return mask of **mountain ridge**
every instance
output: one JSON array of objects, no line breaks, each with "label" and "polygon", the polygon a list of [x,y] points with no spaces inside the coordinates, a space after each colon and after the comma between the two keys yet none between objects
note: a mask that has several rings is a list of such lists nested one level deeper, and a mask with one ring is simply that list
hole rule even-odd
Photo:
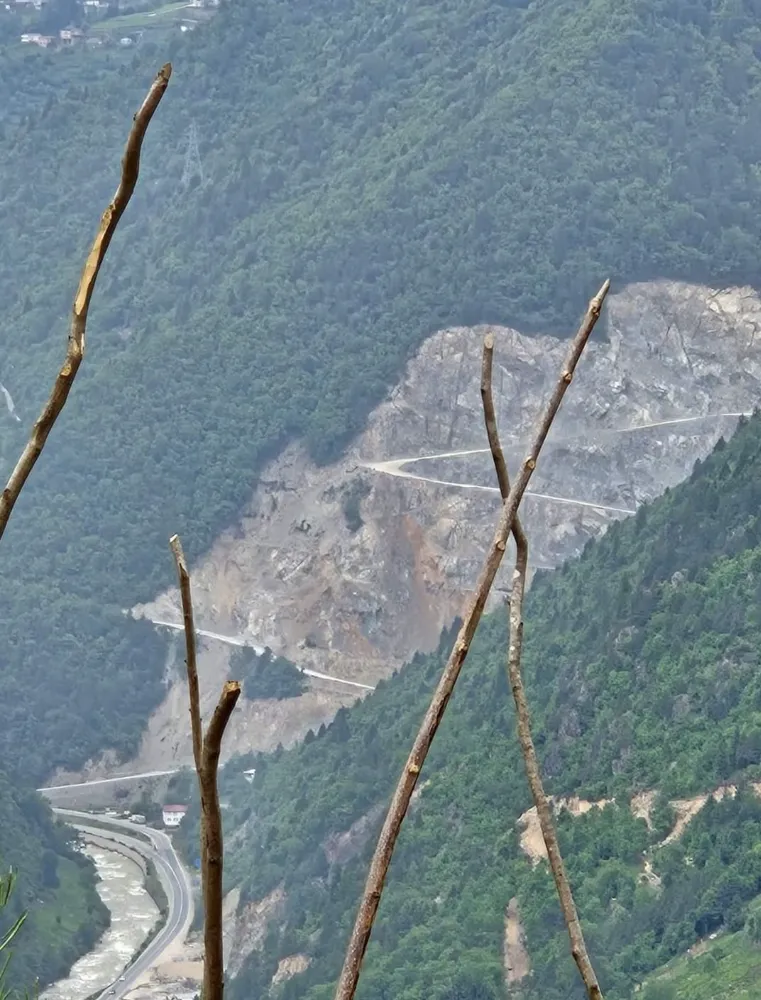
[{"label": "mountain ridge", "polygon": [[[109,747],[124,758],[136,752],[145,719],[162,699],[163,649],[121,615],[122,608],[153,597],[171,578],[165,539],[179,531],[193,560],[239,515],[266,464],[299,438],[321,464],[341,454],[427,333],[457,323],[499,320],[528,330],[572,328],[574,314],[605,272],[632,280],[657,276],[740,284],[755,280],[759,253],[756,6],[675,0],[569,3],[443,3],[380,8],[350,0],[251,4],[230,0],[207,27],[160,50],[136,50],[129,68],[92,63],[92,79],[74,79],[22,124],[4,123],[0,162],[0,293],[7,304],[2,377],[25,423],[39,406],[63,340],[63,321],[96,205],[108,203],[131,108],[164,56],[173,58],[176,78],[145,150],[141,188],[112,249],[91,317],[90,353],[67,410],[16,514],[6,549],[9,585],[0,589],[0,617],[14,623],[19,635],[0,637],[3,678],[26,717],[43,719],[33,733],[2,747],[3,759],[25,780],[77,766]],[[181,187],[187,129],[196,122],[206,181]],[[8,466],[20,449],[22,427],[9,420],[0,437],[0,460]],[[54,706],[38,702],[42,691],[52,693],[72,721],[57,720],[55,740],[47,738]],[[84,728],[79,719],[92,683],[100,687]],[[19,652],[27,640],[35,644],[35,657]]]}]

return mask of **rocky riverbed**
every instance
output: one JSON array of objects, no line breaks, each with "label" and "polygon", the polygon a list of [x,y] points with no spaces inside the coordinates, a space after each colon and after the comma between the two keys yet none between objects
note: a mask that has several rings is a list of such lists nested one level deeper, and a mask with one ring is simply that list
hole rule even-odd
[{"label": "rocky riverbed", "polygon": [[159,917],[158,907],[144,888],[143,874],[138,865],[124,856],[95,846],[88,846],[85,851],[94,861],[100,878],[98,892],[111,913],[111,924],[92,951],[75,963],[68,977],[54,984],[41,994],[41,1000],[82,1000],[105,988],[119,976],[125,966],[143,943]]}]

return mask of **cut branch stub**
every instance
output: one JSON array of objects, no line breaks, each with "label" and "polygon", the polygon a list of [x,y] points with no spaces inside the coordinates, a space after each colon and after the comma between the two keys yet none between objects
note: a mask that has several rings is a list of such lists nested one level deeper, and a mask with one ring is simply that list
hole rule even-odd
[{"label": "cut branch stub", "polygon": [[194,760],[197,772],[202,766],[202,730],[199,687],[197,668],[196,638],[189,572],[179,536],[175,534],[170,540],[170,547],[173,553],[177,570],[183,616],[184,631],[186,647],[186,663],[189,693],[189,704]]},{"label": "cut branch stub", "polygon": [[217,772],[223,734],[241,691],[239,682],[226,682],[203,741],[202,767],[199,776],[202,810],[202,872],[204,911],[204,979],[202,996],[211,1000],[223,1000],[224,983],[223,928],[223,863],[224,859],[222,819],[217,786]]},{"label": "cut branch stub", "polygon": [[205,735],[202,725],[196,651],[196,638],[189,572],[179,537],[175,535],[169,540],[177,570],[183,614],[191,723],[195,767],[198,780],[201,815],[200,843],[202,888],[204,908],[204,974],[202,995],[205,1000],[223,1000],[224,982],[222,911],[223,863],[224,859],[222,819],[218,793],[217,777],[222,741],[227,725],[241,692],[238,681],[226,681]]}]

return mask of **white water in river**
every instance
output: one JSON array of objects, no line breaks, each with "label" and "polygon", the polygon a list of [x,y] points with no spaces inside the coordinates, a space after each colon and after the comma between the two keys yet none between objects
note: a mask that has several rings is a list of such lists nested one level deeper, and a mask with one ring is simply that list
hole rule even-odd
[{"label": "white water in river", "polygon": [[92,994],[104,989],[120,975],[124,967],[142,944],[159,917],[158,908],[144,888],[142,872],[136,863],[119,854],[88,845],[85,851],[95,864],[100,878],[97,888],[102,899],[111,912],[111,924],[92,951],[75,963],[68,977],[55,983],[42,993],[40,1000],[83,1000]]}]

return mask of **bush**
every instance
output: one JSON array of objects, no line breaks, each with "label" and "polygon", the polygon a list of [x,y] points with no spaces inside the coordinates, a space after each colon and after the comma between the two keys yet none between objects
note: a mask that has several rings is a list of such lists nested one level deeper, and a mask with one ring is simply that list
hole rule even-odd
[{"label": "bush", "polygon": [[286,658],[274,655],[268,646],[261,655],[249,647],[243,647],[233,654],[230,667],[231,675],[242,682],[244,696],[250,700],[269,699],[281,700],[300,696],[305,691],[305,681],[301,670]]},{"label": "bush", "polygon": [[366,479],[356,478],[345,488],[342,500],[342,508],[347,527],[352,534],[358,531],[364,524],[360,508],[362,500],[369,495],[371,488]]}]

